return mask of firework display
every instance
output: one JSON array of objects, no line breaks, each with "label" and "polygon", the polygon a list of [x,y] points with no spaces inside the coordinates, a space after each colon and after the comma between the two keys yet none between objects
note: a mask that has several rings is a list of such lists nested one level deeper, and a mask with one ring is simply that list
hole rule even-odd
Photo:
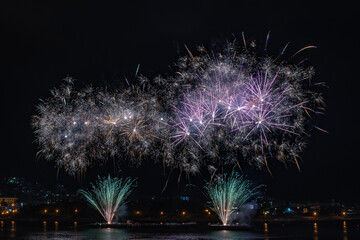
[{"label": "firework display", "polygon": [[107,177],[99,177],[97,182],[94,184],[92,184],[92,189],[87,191],[81,189],[78,191],[86,200],[89,204],[99,212],[109,225],[111,223],[114,217],[116,212],[119,208],[125,201],[132,191],[134,185],[134,181],[130,178],[123,179],[121,178],[111,178],[110,175]]},{"label": "firework display", "polygon": [[[284,163],[293,163],[299,168],[299,159],[309,135],[309,120],[315,115],[323,112],[324,102],[321,93],[317,93],[314,89],[320,83],[311,83],[314,72],[313,67],[304,67],[300,64],[289,64],[281,59],[286,47],[277,58],[256,56],[252,48],[245,46],[242,50],[235,43],[229,43],[220,53],[208,53],[204,48],[199,47],[197,56],[188,50],[188,56],[180,58],[176,65],[176,76],[167,78],[159,77],[151,79],[141,76],[137,78],[137,83],[124,89],[116,89],[112,91],[101,89],[86,88],[78,91],[74,89],[72,81],[69,77],[63,86],[52,91],[52,97],[40,103],[38,107],[38,115],[34,116],[33,126],[41,149],[40,152],[46,159],[53,160],[71,174],[83,171],[90,165],[97,162],[103,162],[110,157],[124,159],[133,164],[139,164],[144,157],[156,161],[162,161],[165,166],[176,168],[188,173],[197,173],[202,166],[212,166],[216,168],[225,164],[238,165],[243,162],[262,168],[266,166],[269,171],[268,161],[276,159]],[[297,51],[293,56],[313,46],[309,46]]]},{"label": "firework display", "polygon": [[248,201],[258,193],[257,190],[260,186],[256,187],[253,187],[251,181],[245,179],[236,172],[232,171],[230,175],[226,175],[226,174],[216,177],[213,182],[209,183],[209,185],[205,187],[208,197],[210,200],[209,204],[211,209],[217,214],[221,221],[224,226],[229,224],[231,219],[231,215],[241,207],[245,203]]}]

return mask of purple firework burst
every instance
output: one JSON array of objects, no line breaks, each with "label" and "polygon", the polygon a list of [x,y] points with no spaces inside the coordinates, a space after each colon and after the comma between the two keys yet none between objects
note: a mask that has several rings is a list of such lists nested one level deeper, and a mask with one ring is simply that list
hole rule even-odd
[{"label": "purple firework burst", "polygon": [[[311,90],[312,86],[309,82],[313,75],[313,67],[304,68],[298,65],[285,65],[269,57],[259,58],[245,50],[240,53],[233,44],[229,44],[224,52],[215,56],[207,54],[204,49],[200,49],[200,55],[195,57],[192,53],[180,59],[178,64],[179,68],[178,77],[167,80],[170,96],[175,90],[182,92],[179,98],[171,104],[171,112],[168,123],[171,127],[169,140],[175,159],[169,159],[169,165],[175,164],[186,170],[191,169],[195,171],[204,163],[209,164],[238,163],[242,160],[259,167],[268,166],[268,159],[276,158],[282,162],[289,161],[294,163],[299,167],[299,154],[304,148],[307,134],[306,129],[306,120],[310,113],[319,113],[323,110],[324,102],[321,95]],[[193,148],[198,148],[202,151],[194,151]],[[184,154],[184,145],[188,154]]]}]

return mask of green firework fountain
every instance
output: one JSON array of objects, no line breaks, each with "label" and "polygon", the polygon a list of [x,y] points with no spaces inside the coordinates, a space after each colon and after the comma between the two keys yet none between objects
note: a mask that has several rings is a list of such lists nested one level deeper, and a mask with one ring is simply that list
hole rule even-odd
[{"label": "green firework fountain", "polygon": [[78,192],[83,195],[89,204],[99,212],[109,225],[114,217],[114,216],[119,207],[123,204],[132,191],[134,184],[134,180],[130,178],[111,178],[110,175],[107,177],[98,177],[98,181],[94,184],[91,184],[93,189],[89,190],[84,190],[80,189]]},{"label": "green firework fountain", "polygon": [[232,171],[230,175],[226,175],[220,176],[212,182],[208,184],[205,188],[210,199],[209,203],[210,207],[218,216],[222,222],[224,226],[228,225],[231,216],[235,210],[240,208],[243,204],[249,200],[258,193],[258,188],[262,186],[253,187],[251,181],[245,179],[236,172]]}]

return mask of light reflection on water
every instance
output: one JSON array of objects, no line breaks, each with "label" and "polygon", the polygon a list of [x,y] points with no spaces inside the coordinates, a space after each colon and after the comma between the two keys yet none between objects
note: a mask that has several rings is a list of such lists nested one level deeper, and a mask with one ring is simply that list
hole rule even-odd
[{"label": "light reflection on water", "polygon": [[316,222],[312,225],[314,225],[314,234],[317,235],[318,231],[317,222]]},{"label": "light reflection on water", "polygon": [[347,225],[346,221],[343,221],[343,240],[348,240],[347,231]]},{"label": "light reflection on water", "polygon": [[268,233],[268,225],[265,221],[264,226],[264,233]]},{"label": "light reflection on water", "polygon": [[327,223],[321,222],[283,223],[266,222],[257,224],[253,231],[240,231],[220,230],[200,229],[182,230],[178,229],[173,231],[169,229],[130,229],[108,228],[87,228],[76,221],[72,222],[50,221],[30,222],[2,221],[0,223],[0,239],[22,239],[35,240],[62,239],[77,240],[88,239],[92,240],[107,239],[150,239],[173,239],[177,240],[194,239],[208,240],[213,239],[241,240],[252,239],[262,240],[285,239],[297,239],[302,240],[306,239],[321,240],[333,240],[338,239],[343,240],[356,239],[360,239],[359,221],[340,221]]},{"label": "light reflection on water", "polygon": [[50,232],[51,231],[45,232],[32,233],[25,238],[29,240],[58,239],[75,239],[79,240],[86,239],[94,240],[103,239],[117,240],[134,239],[156,239],[163,240],[167,239],[182,240],[193,240],[200,239],[204,240],[209,239],[225,239],[229,240],[234,239],[238,240],[253,239],[269,239],[264,237],[260,234],[248,232],[232,231],[223,230],[221,231],[210,231],[206,233],[188,233],[184,232],[178,233],[164,232],[158,231],[160,232],[134,232],[123,229],[104,228],[102,229],[90,229],[82,231],[74,232],[70,231]]},{"label": "light reflection on water", "polygon": [[77,221],[74,221],[74,225],[73,228],[74,226],[74,230],[76,233],[78,226],[78,225]]},{"label": "light reflection on water", "polygon": [[45,221],[43,221],[43,231],[46,232],[47,230],[47,222]]},{"label": "light reflection on water", "polygon": [[314,240],[319,240],[318,233],[318,227],[317,222],[314,222],[313,227],[314,236]]}]

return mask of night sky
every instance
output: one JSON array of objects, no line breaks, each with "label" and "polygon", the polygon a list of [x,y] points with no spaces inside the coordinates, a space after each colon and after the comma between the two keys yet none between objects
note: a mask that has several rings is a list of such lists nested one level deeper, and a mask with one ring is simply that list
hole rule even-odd
[{"label": "night sky", "polygon": [[[203,45],[209,49],[222,47],[226,41],[241,40],[242,31],[250,39],[256,40],[259,46],[264,43],[267,33],[271,30],[268,52],[276,56],[287,42],[291,42],[287,50],[289,55],[308,45],[316,45],[318,49],[306,50],[300,57],[308,59],[307,64],[315,66],[317,81],[326,81],[328,88],[323,89],[327,106],[326,114],[316,124],[330,133],[312,132],[306,151],[302,154],[301,173],[293,166],[274,166],[272,178],[267,171],[245,170],[255,181],[268,185],[269,194],[279,199],[328,201],[332,198],[351,203],[360,202],[359,140],[358,108],[359,62],[359,38],[354,37],[358,32],[357,18],[358,8],[339,0],[336,5],[327,0],[326,5],[300,1],[290,1],[274,4],[269,1],[219,1],[213,4],[206,1],[170,1],[166,3],[142,2],[134,0],[113,4],[103,3],[99,5],[88,1],[45,1],[41,4],[30,1],[8,1],[0,4],[1,62],[1,155],[0,176],[18,176],[49,184],[56,184],[56,170],[51,162],[36,158],[37,147],[30,122],[39,100],[50,96],[50,89],[58,86],[67,75],[77,79],[76,86],[81,87],[90,84],[97,86],[111,86],[123,81],[124,77],[132,79],[139,63],[140,73],[150,77],[174,74],[173,64],[178,57],[186,54],[185,44],[194,51],[197,45]],[[147,166],[130,169],[131,174],[139,177],[139,185],[143,184],[149,193],[160,193],[166,178],[162,174],[162,168]],[[82,185],[75,179],[60,171],[58,181],[70,187]],[[85,182],[93,180],[97,173],[106,174],[109,167],[91,169],[86,175]],[[167,187],[178,189],[175,176]],[[199,182],[205,181],[199,176],[193,176]]]}]

